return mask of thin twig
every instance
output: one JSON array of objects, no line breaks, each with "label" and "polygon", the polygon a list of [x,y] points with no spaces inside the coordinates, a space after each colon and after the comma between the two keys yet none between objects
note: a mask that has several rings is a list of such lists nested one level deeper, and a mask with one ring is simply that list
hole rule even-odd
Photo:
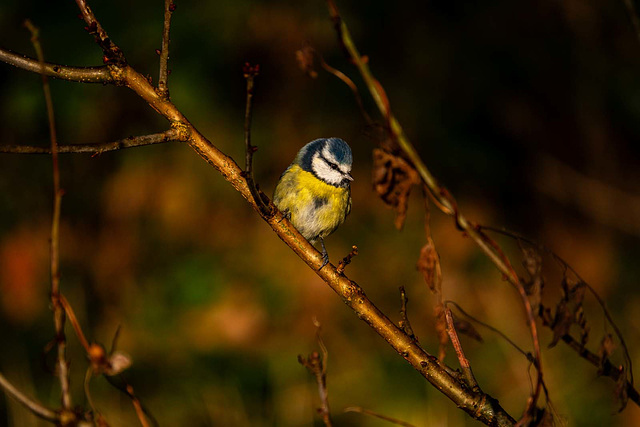
[{"label": "thin twig", "polygon": [[[99,155],[106,152],[129,148],[137,147],[181,140],[180,132],[175,129],[170,129],[164,132],[134,137],[133,136],[112,142],[96,144],[80,144],[58,145],[57,153],[90,153],[95,155]],[[33,146],[17,145],[0,145],[0,153],[31,154],[52,154],[51,148]]]},{"label": "thin twig", "polygon": [[258,149],[251,144],[251,128],[253,100],[254,82],[255,78],[259,73],[260,66],[257,64],[253,66],[246,62],[243,69],[243,74],[246,81],[246,102],[244,128],[245,150],[245,168],[244,173],[246,181],[252,196],[262,213],[266,215],[268,212],[268,207],[264,202],[256,185],[253,175],[252,161],[254,152]]},{"label": "thin twig", "polygon": [[407,308],[408,298],[407,298],[404,286],[399,287],[401,299],[401,308],[400,313],[401,319],[399,323],[400,328],[412,338],[416,339],[407,314]]},{"label": "thin twig", "polygon": [[316,336],[317,341],[322,353],[322,357],[316,352],[311,353],[307,358],[305,358],[299,354],[298,359],[299,363],[306,367],[310,373],[314,375],[317,383],[321,403],[321,407],[317,410],[321,416],[326,427],[331,427],[332,424],[328,399],[328,393],[326,381],[326,374],[328,355],[328,351],[321,337],[321,324],[314,318],[314,325],[317,327]]},{"label": "thin twig", "polygon": [[126,61],[122,52],[118,46],[113,42],[96,18],[91,9],[87,4],[85,0],[75,0],[80,10],[82,17],[87,25],[84,29],[95,36],[96,43],[101,47],[105,55],[104,62],[110,64],[125,65]]},{"label": "thin twig", "polygon": [[339,274],[343,274],[345,270],[347,265],[350,264],[353,258],[358,255],[358,249],[356,245],[353,245],[351,250],[349,254],[340,261],[336,269],[337,273]]},{"label": "thin twig", "polygon": [[59,294],[59,302],[62,306],[68,318],[69,322],[73,327],[76,333],[77,337],[87,353],[91,352],[90,351],[90,346],[81,328],[73,310],[69,303],[66,299],[63,294]]},{"label": "thin twig", "polygon": [[[72,406],[69,383],[69,367],[66,358],[66,339],[64,331],[65,313],[60,303],[59,278],[59,227],[62,191],[60,185],[56,130],[52,99],[47,75],[41,73],[42,80],[48,119],[51,144],[51,150],[53,169],[54,199],[53,216],[51,231],[50,253],[51,283],[51,299],[54,312],[54,319],[58,352],[57,353],[57,374],[60,382],[62,405],[66,411],[70,411]],[[39,40],[39,31],[28,19],[24,25],[31,33],[31,40],[41,65],[41,70],[44,69],[44,57]]]},{"label": "thin twig", "polygon": [[447,324],[447,331],[448,333],[457,356],[462,370],[469,385],[474,389],[478,388],[478,384],[474,376],[468,359],[466,358],[454,326],[451,310],[449,309],[445,309],[445,316]]},{"label": "thin twig", "polygon": [[54,411],[44,406],[38,402],[22,393],[14,386],[0,373],[0,385],[5,391],[9,395],[37,416],[48,421],[56,423],[60,421],[59,415]]},{"label": "thin twig", "polygon": [[140,422],[143,427],[150,427],[145,415],[145,412],[139,400],[134,393],[133,387],[131,385],[127,385],[126,388],[127,392],[132,400],[136,413]]},{"label": "thin twig", "polygon": [[482,321],[467,313],[460,305],[453,301],[448,300],[444,302],[445,308],[449,305],[455,306],[460,313],[467,318],[473,322],[478,324],[488,329],[502,337],[506,341],[519,352],[525,356],[529,362],[534,363],[534,359],[532,353],[526,352],[521,348],[504,333],[498,329]]},{"label": "thin twig", "polygon": [[414,425],[407,422],[390,417],[385,415],[379,414],[373,411],[360,407],[354,406],[356,407],[348,407],[344,409],[344,412],[352,412],[359,413],[375,417],[403,427],[415,427]]},{"label": "thin twig", "polygon": [[160,96],[165,99],[169,99],[168,78],[169,71],[168,70],[169,49],[170,37],[170,32],[171,20],[173,12],[176,8],[176,6],[173,0],[165,0],[163,30],[162,45],[160,55],[159,77],[158,84],[158,91]]}]

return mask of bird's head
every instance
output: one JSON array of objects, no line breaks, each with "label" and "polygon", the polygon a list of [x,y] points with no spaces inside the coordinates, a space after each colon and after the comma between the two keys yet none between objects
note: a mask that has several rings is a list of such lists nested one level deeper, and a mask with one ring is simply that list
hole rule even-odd
[{"label": "bird's head", "polygon": [[332,137],[317,139],[305,145],[299,152],[294,163],[299,164],[302,169],[313,174],[318,178],[328,184],[338,187],[348,187],[353,178],[350,174],[352,166],[352,153],[348,144],[341,139]]}]

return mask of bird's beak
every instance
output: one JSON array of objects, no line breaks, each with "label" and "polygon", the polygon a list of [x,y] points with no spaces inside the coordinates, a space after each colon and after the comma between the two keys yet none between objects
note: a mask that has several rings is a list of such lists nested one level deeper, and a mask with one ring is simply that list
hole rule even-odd
[{"label": "bird's beak", "polygon": [[350,180],[348,181],[353,181],[354,179],[351,175],[350,173],[346,173],[345,175],[346,179]]}]

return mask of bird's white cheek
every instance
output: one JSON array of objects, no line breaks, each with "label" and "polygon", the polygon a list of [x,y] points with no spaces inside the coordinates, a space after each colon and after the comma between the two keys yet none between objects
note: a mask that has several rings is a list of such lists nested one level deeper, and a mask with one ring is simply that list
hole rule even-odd
[{"label": "bird's white cheek", "polygon": [[325,161],[318,157],[314,157],[312,161],[312,168],[316,175],[321,179],[331,184],[337,185],[341,182],[343,178],[340,172],[331,168]]}]

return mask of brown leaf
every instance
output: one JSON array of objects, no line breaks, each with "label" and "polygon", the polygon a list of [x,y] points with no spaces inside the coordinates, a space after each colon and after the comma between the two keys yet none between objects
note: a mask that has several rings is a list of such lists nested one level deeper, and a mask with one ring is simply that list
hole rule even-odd
[{"label": "brown leaf", "polygon": [[441,363],[443,361],[446,354],[446,346],[449,340],[447,330],[447,326],[445,314],[445,310],[443,304],[439,303],[434,308],[434,312],[436,320],[435,327],[438,334],[439,340],[439,354],[438,359]]},{"label": "brown leaf", "polygon": [[549,345],[549,348],[555,346],[564,335],[569,334],[571,326],[575,323],[581,328],[582,340],[585,344],[588,337],[588,329],[582,308],[582,304],[586,288],[586,284],[580,281],[574,284],[569,282],[569,279],[565,276],[562,281],[563,297],[558,303],[552,326],[554,334],[552,341]]},{"label": "brown leaf", "polygon": [[423,275],[425,281],[432,292],[440,292],[440,285],[442,278],[439,257],[434,244],[431,238],[429,238],[427,244],[424,245],[421,251],[417,264],[417,268]]},{"label": "brown leaf", "polygon": [[599,374],[601,374],[605,364],[609,359],[613,352],[616,346],[615,342],[614,342],[612,334],[608,333],[602,338],[598,352],[600,359],[600,363]]},{"label": "brown leaf", "polygon": [[298,64],[302,71],[303,71],[310,77],[315,79],[318,75],[314,68],[314,49],[310,46],[304,46],[295,53]]},{"label": "brown leaf", "polygon": [[627,376],[623,370],[619,376],[618,380],[616,382],[615,395],[620,405],[619,412],[623,411],[626,407],[629,398],[627,390]]},{"label": "brown leaf", "polygon": [[471,338],[472,338],[481,343],[484,341],[482,337],[474,326],[469,321],[457,318],[452,312],[452,314],[454,327],[456,331],[460,334],[466,335]]},{"label": "brown leaf", "polygon": [[523,247],[522,250],[524,258],[523,265],[529,277],[526,279],[522,280],[525,290],[529,298],[533,311],[535,314],[539,313],[539,309],[542,299],[542,292],[544,285],[544,281],[542,275],[542,259],[539,253],[534,248],[528,247]]},{"label": "brown leaf", "polygon": [[395,224],[397,229],[402,229],[405,220],[409,197],[412,186],[420,183],[418,175],[414,168],[405,160],[382,149],[377,148],[373,150],[373,171],[372,176],[374,189],[384,203],[396,210],[396,217]]}]

